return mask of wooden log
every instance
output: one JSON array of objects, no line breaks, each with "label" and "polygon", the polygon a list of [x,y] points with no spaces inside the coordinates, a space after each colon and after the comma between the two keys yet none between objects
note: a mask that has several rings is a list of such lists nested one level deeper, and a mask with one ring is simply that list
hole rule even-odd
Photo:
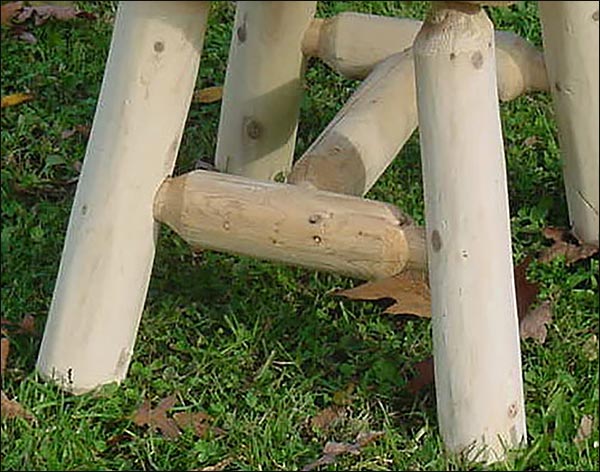
[{"label": "wooden log", "polygon": [[455,8],[451,2],[434,2],[434,8],[414,42],[415,66],[424,183],[429,273],[432,304],[432,322],[438,419],[444,443],[450,452],[464,454],[468,460],[491,462],[506,458],[505,448],[513,448],[525,441],[526,433],[518,327],[511,250],[511,241],[505,164],[498,103],[492,25],[479,6]]},{"label": "wooden log", "polygon": [[599,136],[598,132],[599,102],[599,64],[598,1],[540,1],[539,6],[545,51],[555,110],[564,165],[564,179],[571,226],[575,234],[586,243],[599,245]]},{"label": "wooden log", "polygon": [[[323,190],[355,195],[363,195],[367,193],[401,149],[417,127],[417,116],[412,49],[399,52],[380,62],[330,123],[295,164],[288,178],[289,183],[310,185]],[[542,54],[525,40],[510,32],[496,32],[498,92],[501,99],[510,100],[528,91],[547,88],[545,68]],[[350,42],[349,31],[345,37],[338,31],[335,43],[345,44]],[[380,20],[372,17],[369,24],[378,25]],[[400,33],[403,29],[401,22],[396,28]]]},{"label": "wooden log", "polygon": [[353,79],[365,79],[377,64],[391,55],[402,51],[411,46],[423,22],[414,19],[390,17],[349,12],[344,12],[330,18],[313,20],[303,39],[302,47],[304,54],[310,57],[318,57],[330,67],[346,77]]},{"label": "wooden log", "polygon": [[[346,12],[327,19],[314,19],[304,37],[302,45],[304,53],[311,57],[318,57],[333,69],[348,78],[355,79],[365,79],[378,64],[393,54],[399,53],[412,46],[415,37],[422,25],[421,21],[411,19],[388,17],[350,12]],[[501,100],[509,100],[528,91],[549,91],[543,54],[525,40],[512,32],[498,32],[496,34],[499,91]],[[361,36],[361,41],[356,41],[357,34]]]},{"label": "wooden log", "polygon": [[173,168],[195,84],[210,2],[161,1],[157,2],[121,2],[118,7],[110,50],[95,117],[73,205],[57,280],[37,364],[40,374],[74,393],[83,393],[104,384],[122,380],[127,372],[146,295],[153,261],[157,228],[152,212],[154,196],[160,184]]},{"label": "wooden log", "polygon": [[221,171],[263,180],[283,180],[290,171],[294,150],[302,89],[304,58],[301,48],[302,38],[312,19],[316,8],[316,1],[279,2],[263,1],[239,1],[237,7],[233,36],[231,44],[221,112],[216,153],[216,167]]},{"label": "wooden log", "polygon": [[306,190],[292,185],[255,181],[244,177],[205,171],[195,171],[179,177],[167,179],[158,191],[155,202],[154,213],[157,220],[168,225],[192,246],[287,263],[319,270],[328,271],[362,279],[383,278],[397,273],[408,267],[422,270],[425,263],[420,231],[391,205],[370,200],[313,190]]}]

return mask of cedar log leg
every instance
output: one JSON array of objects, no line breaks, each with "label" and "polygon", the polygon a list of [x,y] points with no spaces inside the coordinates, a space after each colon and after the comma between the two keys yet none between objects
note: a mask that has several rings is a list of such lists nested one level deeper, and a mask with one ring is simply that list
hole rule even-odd
[{"label": "cedar log leg", "polygon": [[153,200],[160,183],[172,172],[196,80],[210,2],[161,1],[157,2],[122,2],[119,6],[96,113],[72,210],[53,298],[37,364],[40,374],[74,393],[83,393],[104,384],[121,381],[127,372],[146,295],[153,262],[158,225],[153,218]]},{"label": "cedar log leg", "polygon": [[468,460],[490,462],[505,459],[505,448],[514,448],[525,440],[525,418],[515,291],[513,275],[507,187],[497,90],[493,27],[480,6],[433,1],[433,9],[414,42],[416,82],[424,183],[429,274],[432,303],[432,321],[438,418],[444,443],[450,452],[463,454]]}]

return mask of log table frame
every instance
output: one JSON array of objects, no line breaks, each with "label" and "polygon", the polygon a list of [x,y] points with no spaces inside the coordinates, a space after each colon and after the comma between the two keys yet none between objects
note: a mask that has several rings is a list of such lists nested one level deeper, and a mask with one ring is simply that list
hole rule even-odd
[{"label": "log table frame", "polygon": [[[199,69],[210,4],[205,1],[120,2],[97,108],[71,213],[55,289],[37,363],[39,374],[77,395],[126,377],[149,283],[160,222],[170,226],[193,246],[262,258],[371,280],[391,276],[408,268],[428,272],[432,297],[432,319],[438,418],[446,449],[486,463],[504,459],[507,450],[525,444],[526,429],[511,247],[506,176],[498,103],[531,91],[552,91],[565,163],[565,181],[571,223],[577,236],[589,243],[598,245],[598,2],[540,2],[545,54],[511,32],[495,31],[480,4],[500,6],[514,2],[436,2],[425,22],[347,13],[326,19],[315,19],[316,1],[286,2],[237,2],[218,136],[215,163],[220,172],[197,171],[173,178],[172,174]],[[306,57],[317,57],[347,77],[365,80],[305,154],[292,163]],[[425,229],[417,226],[395,206],[363,198],[418,126],[421,139],[426,218]]]}]

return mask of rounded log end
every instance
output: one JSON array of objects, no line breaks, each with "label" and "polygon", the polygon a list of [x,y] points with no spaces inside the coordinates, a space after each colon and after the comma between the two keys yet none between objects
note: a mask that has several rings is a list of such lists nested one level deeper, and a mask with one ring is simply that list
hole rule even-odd
[{"label": "rounded log end", "polygon": [[153,204],[153,216],[156,221],[166,224],[176,230],[180,225],[184,206],[185,186],[186,175],[178,177],[165,179],[158,189],[155,196]]},{"label": "rounded log end", "polygon": [[452,60],[454,55],[464,52],[468,52],[486,47],[491,47],[493,43],[493,26],[486,14],[479,6],[465,3],[449,2],[434,2],[434,5],[422,27],[415,39],[413,46],[414,53],[418,56],[428,56],[447,52]]},{"label": "rounded log end", "polygon": [[326,20],[318,18],[314,18],[307,29],[302,40],[302,45],[301,45],[303,54],[308,57],[320,57],[320,49],[321,33]]}]

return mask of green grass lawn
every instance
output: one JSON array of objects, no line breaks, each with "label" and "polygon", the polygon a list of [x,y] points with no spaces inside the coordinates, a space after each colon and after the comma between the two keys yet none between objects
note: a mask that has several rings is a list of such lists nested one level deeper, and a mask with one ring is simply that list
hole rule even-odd
[{"label": "green grass lawn", "polygon": [[[429,320],[383,315],[379,304],[348,301],[331,296],[332,291],[359,283],[342,277],[212,252],[195,253],[166,227],[161,233],[151,284],[130,372],[123,384],[77,398],[40,381],[33,370],[50,303],[75,186],[67,182],[77,177],[87,140],[80,132],[64,139],[63,132],[92,123],[111,35],[115,4],[111,2],[80,2],[81,8],[98,14],[97,20],[51,21],[32,30],[38,41],[34,45],[17,40],[3,27],[1,96],[22,92],[35,94],[33,101],[1,110],[2,318],[18,323],[26,314],[35,316],[34,335],[7,329],[11,350],[2,390],[34,414],[37,421],[2,420],[1,470],[197,470],[225,461],[228,470],[298,470],[319,458],[326,441],[353,441],[359,432],[384,431],[383,437],[365,447],[359,455],[345,454],[323,470],[460,470],[466,465],[445,457],[437,425],[433,386],[412,395],[405,386],[414,375],[414,364],[432,353]],[[534,263],[529,276],[540,285],[539,300],[553,300],[554,316],[544,345],[528,339],[522,345],[529,446],[493,470],[598,470],[598,255],[569,266],[560,258],[548,264]],[[508,171],[514,256],[517,263],[548,245],[541,232],[545,226],[568,226],[555,121],[548,94],[531,94],[501,106]],[[359,84],[342,78],[313,59],[307,72],[296,154],[300,156]],[[394,203],[423,224],[423,204],[418,136],[417,132],[367,197]],[[188,429],[175,441],[133,423],[132,416],[146,398],[155,404],[172,393],[178,397],[174,412],[206,412],[224,433],[210,432],[200,438]],[[215,2],[206,38],[198,88],[223,84],[235,5],[231,2]],[[220,104],[192,104],[177,166],[177,174],[192,169],[195,159],[213,160]],[[327,17],[346,10],[423,19],[426,2],[320,2],[318,16]],[[497,28],[511,29],[540,47],[541,35],[535,2],[523,2],[509,9],[489,11]],[[331,405],[345,412],[324,430],[313,427],[309,419]],[[594,418],[593,434],[577,444],[573,441],[584,414]]]}]

